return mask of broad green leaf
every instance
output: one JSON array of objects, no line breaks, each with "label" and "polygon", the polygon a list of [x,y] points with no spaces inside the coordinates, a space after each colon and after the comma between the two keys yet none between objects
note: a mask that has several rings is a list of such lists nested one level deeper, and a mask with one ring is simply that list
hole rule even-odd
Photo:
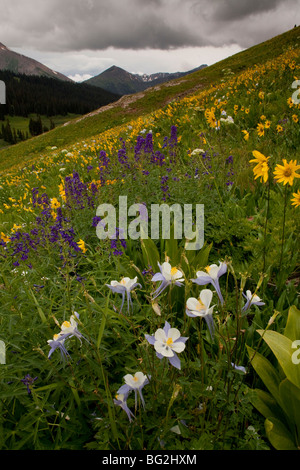
[{"label": "broad green leaf", "polygon": [[290,433],[281,421],[273,417],[266,419],[265,423],[265,427],[267,436],[273,447],[277,450],[297,450],[297,448]]},{"label": "broad green leaf", "polygon": [[291,306],[289,310],[286,326],[285,328],[284,335],[293,341],[296,340],[300,340],[300,310],[298,310],[295,306]]},{"label": "broad green leaf", "polygon": [[279,386],[281,381],[278,373],[272,364],[263,356],[259,353],[255,351],[250,347],[246,345],[250,359],[253,367],[263,382],[266,387],[277,402],[280,404]]},{"label": "broad green leaf", "polygon": [[294,423],[297,426],[299,435],[300,435],[300,389],[293,384],[287,379],[284,379],[280,385],[279,390],[284,409],[290,421]]},{"label": "broad green leaf", "polygon": [[292,355],[295,351],[292,347],[293,342],[288,338],[275,331],[256,330],[263,338],[273,352],[277,359],[283,371],[287,377],[295,386],[300,388],[300,369],[299,365],[293,363],[292,359]]},{"label": "broad green leaf", "polygon": [[[195,270],[196,271],[197,271],[206,266],[207,266],[208,262],[209,255],[213,245],[212,243],[208,245],[206,243],[197,253],[191,260],[188,256],[188,258],[190,262],[193,266]],[[186,251],[187,256],[190,251]]]},{"label": "broad green leaf", "polygon": [[173,224],[170,229],[170,238],[165,240],[165,250],[166,254],[170,259],[170,265],[175,266],[179,263],[180,259],[180,250],[178,246],[178,240],[174,238],[174,224]]},{"label": "broad green leaf", "polygon": [[146,239],[141,239],[141,245],[145,266],[146,268],[148,265],[152,267],[154,273],[159,271],[158,270],[158,262],[161,262],[159,253],[157,248],[154,242],[150,238]]},{"label": "broad green leaf", "polygon": [[257,389],[253,389],[255,390],[250,390],[250,400],[254,407],[266,418],[276,417],[281,420],[284,420],[284,415],[280,407],[274,398],[267,392]]}]

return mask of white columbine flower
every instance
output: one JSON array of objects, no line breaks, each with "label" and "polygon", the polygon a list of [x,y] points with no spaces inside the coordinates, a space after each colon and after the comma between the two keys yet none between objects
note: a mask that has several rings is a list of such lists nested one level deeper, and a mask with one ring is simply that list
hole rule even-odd
[{"label": "white columbine flower", "polygon": [[141,284],[137,283],[137,276],[133,279],[128,278],[130,277],[123,277],[120,282],[115,280],[111,281],[110,285],[106,284],[113,292],[122,294],[122,304],[120,310],[121,312],[123,307],[125,299],[125,295],[127,294],[127,299],[128,313],[130,310],[130,304],[132,307],[132,302],[130,293],[134,288],[138,286],[141,288]]},{"label": "white columbine flower", "polygon": [[122,393],[119,393],[119,389],[118,391],[115,398],[113,399],[114,403],[122,408],[126,413],[130,422],[132,421],[132,418],[135,418],[134,414],[132,413],[127,404],[127,399],[129,392],[130,394],[130,389],[126,394]]},{"label": "white columbine flower", "polygon": [[244,298],[245,296],[246,302],[243,308],[242,307],[242,312],[244,312],[248,310],[251,306],[252,305],[262,306],[266,304],[255,294],[252,294],[250,290],[246,290],[246,295],[243,293]]},{"label": "white columbine flower", "polygon": [[77,319],[79,319],[79,314],[75,311],[73,316],[72,314],[69,321],[64,321],[61,326],[61,335],[69,336],[69,337],[73,336],[77,337],[80,341],[81,343],[81,338],[84,338],[87,342],[87,339],[83,337],[83,335],[79,332],[78,327]]},{"label": "white columbine flower", "polygon": [[222,305],[224,302],[223,297],[220,288],[219,284],[219,280],[220,276],[226,273],[227,269],[227,264],[223,262],[219,262],[219,267],[215,264],[210,265],[205,268],[206,272],[204,271],[199,271],[196,273],[197,277],[196,279],[192,279],[192,281],[199,285],[205,285],[211,283],[216,290],[216,291]]},{"label": "white columbine flower", "polygon": [[162,281],[160,285],[154,293],[152,298],[155,299],[169,284],[174,284],[181,287],[184,280],[183,274],[177,267],[172,267],[170,263],[166,261],[161,266],[159,262],[158,264],[161,273],[156,273],[151,279],[153,282]]},{"label": "white columbine flower", "polygon": [[140,397],[143,405],[144,407],[145,405],[144,399],[142,393],[142,388],[149,383],[149,380],[147,376],[141,372],[136,372],[134,375],[130,374],[124,375],[125,385],[121,386],[119,390],[118,389],[118,394],[124,395],[127,397],[130,391],[134,391],[135,393],[135,407],[137,407],[137,395],[138,393]]},{"label": "white columbine flower", "polygon": [[60,334],[56,334],[54,335],[52,340],[48,340],[47,342],[51,349],[50,350],[48,356],[49,359],[50,357],[54,351],[58,348],[60,349],[62,359],[64,359],[70,357],[70,356],[64,345],[65,338],[69,335],[64,335]]},{"label": "white columbine flower", "polygon": [[212,339],[214,335],[214,327],[212,314],[215,305],[211,307],[210,306],[213,294],[211,290],[207,289],[203,289],[200,294],[199,298],[197,299],[193,297],[187,299],[186,306],[186,314],[191,317],[204,317],[210,332]]},{"label": "white columbine flower", "polygon": [[179,330],[175,328],[171,328],[170,324],[166,321],[163,329],[159,328],[153,336],[146,334],[145,336],[148,342],[153,345],[156,352],[157,357],[160,359],[167,357],[171,365],[179,369],[181,368],[180,361],[176,353],[181,353],[185,348],[185,343],[188,338],[181,336]]}]

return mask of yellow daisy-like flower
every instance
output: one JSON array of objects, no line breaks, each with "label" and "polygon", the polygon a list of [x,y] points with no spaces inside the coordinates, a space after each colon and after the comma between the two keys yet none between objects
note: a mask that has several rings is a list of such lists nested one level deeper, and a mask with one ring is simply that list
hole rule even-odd
[{"label": "yellow daisy-like flower", "polygon": [[290,96],[287,100],[287,103],[290,108],[292,108],[294,103],[293,102],[292,98]]},{"label": "yellow daisy-like flower", "polygon": [[281,183],[281,181],[284,185],[288,183],[292,186],[295,177],[296,178],[300,178],[300,174],[296,173],[297,170],[300,169],[300,165],[297,165],[297,161],[296,160],[292,160],[288,163],[286,159],[283,159],[283,165],[281,165],[277,164],[274,171],[275,178],[276,182]]},{"label": "yellow daisy-like flower", "polygon": [[260,137],[264,136],[264,125],[261,123],[260,122],[257,126],[257,132],[259,136]]},{"label": "yellow daisy-like flower", "polygon": [[10,241],[10,237],[6,235],[2,232],[1,232],[0,236],[0,240],[4,242],[5,243],[11,242]]},{"label": "yellow daisy-like flower", "polygon": [[249,114],[250,110],[249,108],[246,108],[245,111],[246,114]]},{"label": "yellow daisy-like flower", "polygon": [[244,138],[247,142],[249,138],[249,134],[247,130],[242,130],[242,131],[244,134]]},{"label": "yellow daisy-like flower", "polygon": [[276,128],[277,132],[279,133],[283,131],[283,127],[281,125],[277,125]]},{"label": "yellow daisy-like flower", "polygon": [[294,196],[291,200],[292,201],[292,205],[296,205],[294,206],[296,207],[300,206],[300,190],[298,189],[297,193],[293,193],[293,197]]},{"label": "yellow daisy-like flower", "polygon": [[298,121],[298,116],[294,114],[292,117],[293,120],[296,124]]},{"label": "yellow daisy-like flower", "polygon": [[271,123],[272,122],[268,120],[266,121],[264,126],[266,127],[264,128],[270,128]]},{"label": "yellow daisy-like flower", "polygon": [[55,198],[52,198],[51,201],[51,207],[52,209],[56,209],[60,207],[61,205],[59,201]]},{"label": "yellow daisy-like flower", "polygon": [[79,247],[84,254],[87,250],[85,246],[85,243],[81,238],[78,243],[77,241],[78,248]]},{"label": "yellow daisy-like flower", "polygon": [[261,153],[260,152],[255,150],[252,153],[255,158],[249,161],[258,164],[253,168],[253,172],[254,174],[256,179],[260,177],[262,183],[262,181],[267,182],[268,178],[268,172],[269,170],[268,161],[271,157],[266,157]]}]

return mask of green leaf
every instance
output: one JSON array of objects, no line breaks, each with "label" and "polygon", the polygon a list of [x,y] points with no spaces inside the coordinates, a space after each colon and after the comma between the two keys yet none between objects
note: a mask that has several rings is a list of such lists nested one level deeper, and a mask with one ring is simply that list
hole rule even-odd
[{"label": "green leaf", "polygon": [[29,288],[29,291],[33,299],[36,306],[41,319],[45,324],[46,320],[47,322],[46,317],[35,296],[34,295],[33,291]]},{"label": "green leaf", "polygon": [[291,306],[289,310],[288,315],[286,326],[284,332],[284,336],[288,337],[291,341],[298,340],[300,339],[300,310],[298,310],[295,306]]},{"label": "green leaf", "polygon": [[277,450],[297,450],[297,446],[296,446],[290,433],[281,421],[273,417],[266,419],[265,424],[266,433],[269,440],[273,446]]},{"label": "green leaf", "polygon": [[154,273],[157,272],[158,268],[158,262],[160,262],[160,256],[157,248],[154,242],[149,238],[147,239],[141,239],[141,245],[145,266],[146,268],[148,265],[152,267]]},{"label": "green leaf", "polygon": [[284,415],[280,407],[274,398],[267,392],[259,389],[250,390],[249,394],[250,401],[255,408],[266,418],[276,417],[282,421],[284,419]]},{"label": "green leaf", "polygon": [[109,309],[108,308],[110,298],[111,290],[108,294],[108,295],[105,308],[103,312],[102,319],[99,330],[98,334],[97,343],[97,349],[99,350],[103,334],[105,329],[106,323],[107,318]]},{"label": "green leaf", "polygon": [[263,356],[259,353],[255,351],[250,347],[246,346],[252,366],[276,401],[280,404],[280,400],[279,387],[281,381],[278,373],[272,364]]},{"label": "green leaf", "polygon": [[285,336],[275,331],[256,330],[262,336],[264,340],[272,350],[289,381],[293,383],[296,387],[300,388],[300,369],[299,365],[293,363],[292,359],[292,355],[294,351],[292,347],[292,341]]},{"label": "green leaf", "polygon": [[[192,264],[196,271],[207,266],[208,262],[209,255],[213,245],[213,243],[212,243],[208,245],[205,243],[204,245],[192,259],[189,259],[190,263],[191,264]],[[190,251],[187,251],[187,257],[189,252]]]},{"label": "green leaf", "polygon": [[297,426],[299,435],[300,435],[300,389],[293,384],[287,379],[286,379],[281,382],[279,389],[280,394],[282,403],[283,403],[283,407],[286,413],[289,418],[289,420]]},{"label": "green leaf", "polygon": [[173,224],[170,229],[170,238],[165,240],[165,250],[166,254],[170,259],[170,265],[175,266],[179,263],[180,259],[180,251],[178,248],[178,240],[174,238],[174,224]]}]

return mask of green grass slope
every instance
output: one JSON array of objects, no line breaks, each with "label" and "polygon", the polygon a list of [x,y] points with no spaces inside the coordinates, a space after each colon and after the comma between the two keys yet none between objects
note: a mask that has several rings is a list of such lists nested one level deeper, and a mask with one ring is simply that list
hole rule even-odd
[{"label": "green grass slope", "polygon": [[173,100],[179,99],[198,90],[211,87],[227,77],[225,70],[230,69],[231,73],[237,74],[254,65],[262,64],[271,59],[278,56],[290,47],[300,43],[300,26],[267,41],[254,46],[204,69],[196,72],[181,79],[170,82],[134,95],[129,99],[125,96],[112,105],[109,105],[87,115],[83,118],[72,120],[69,124],[55,129],[45,134],[0,151],[0,171],[6,170],[17,164],[24,163],[34,157],[49,151],[52,146],[62,148],[71,145],[80,140],[88,138],[119,125],[159,109]]}]

